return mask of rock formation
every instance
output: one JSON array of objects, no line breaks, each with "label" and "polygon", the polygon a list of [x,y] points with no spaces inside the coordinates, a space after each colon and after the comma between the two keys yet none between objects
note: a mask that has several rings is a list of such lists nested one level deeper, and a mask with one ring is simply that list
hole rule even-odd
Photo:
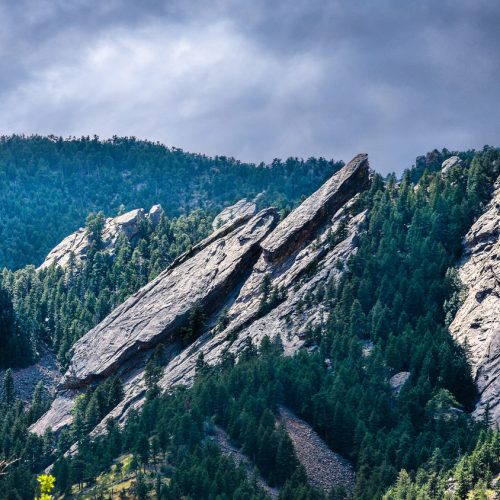
[{"label": "rock formation", "polygon": [[[176,384],[190,385],[194,377],[196,361],[201,353],[209,364],[216,364],[227,351],[237,356],[249,339],[257,346],[265,336],[280,336],[286,353],[293,353],[305,343],[310,332],[323,326],[327,309],[321,304],[328,285],[338,280],[348,259],[356,250],[356,240],[366,213],[357,205],[357,195],[368,186],[369,174],[367,155],[358,155],[276,227],[276,212],[272,209],[266,209],[252,217],[249,211],[243,211],[175,262],[153,281],[132,296],[77,342],[71,362],[58,395],[49,411],[31,429],[40,434],[48,427],[57,430],[71,421],[71,402],[81,389],[115,373],[123,380],[125,396],[121,403],[96,427],[94,434],[105,430],[105,419],[112,416],[122,422],[130,410],[141,406],[145,398],[144,367],[155,345],[164,343],[167,357],[159,385],[164,391]],[[209,319],[204,332],[187,347],[181,341],[183,328],[195,304],[202,307]]]},{"label": "rock formation", "polygon": [[451,168],[462,163],[461,159],[457,156],[452,156],[446,160],[442,162],[441,168],[441,172],[444,174],[448,172]]},{"label": "rock formation", "polygon": [[169,268],[127,300],[75,344],[73,357],[63,383],[68,388],[80,387],[110,375],[129,358],[162,342],[169,344],[176,340],[173,336],[181,331],[186,325],[190,312],[196,303],[200,303],[206,316],[214,313],[227,301],[227,292],[236,288],[254,263],[259,254],[259,242],[273,229],[276,219],[275,210],[269,209],[262,211],[245,224],[203,247],[189,259],[177,266]]},{"label": "rock formation", "polygon": [[390,378],[389,383],[390,386],[394,393],[394,394],[398,395],[401,390],[410,377],[410,372],[404,371],[395,374]]},{"label": "rock formation", "polygon": [[464,240],[464,260],[459,271],[460,278],[466,288],[465,300],[456,315],[450,326],[450,331],[457,341],[468,346],[471,365],[480,396],[475,413],[480,418],[488,407],[492,421],[500,425],[500,178],[496,184],[492,199],[483,215],[474,223]]},{"label": "rock formation", "polygon": [[[154,205],[148,213],[142,209],[136,209],[116,217],[106,219],[102,237],[105,249],[112,253],[120,235],[124,234],[132,243],[139,230],[140,221],[148,218],[156,225],[159,221],[163,212],[161,205]],[[84,261],[90,248],[90,242],[87,236],[87,232],[85,228],[81,228],[65,238],[54,248],[53,248],[39,268],[43,269],[55,264],[65,268],[68,264],[72,253],[74,255],[76,263]]]},{"label": "rock formation", "polygon": [[226,208],[215,217],[212,223],[212,226],[214,230],[218,229],[227,223],[246,216],[253,216],[257,211],[257,206],[255,201],[248,201],[247,199],[243,199],[232,205]]},{"label": "rock formation", "polygon": [[262,244],[266,260],[273,261],[285,257],[303,245],[324,221],[327,214],[333,214],[362,189],[366,187],[368,180],[367,171],[367,154],[358,155],[320,188],[316,193],[308,198],[288,217],[284,220]]}]

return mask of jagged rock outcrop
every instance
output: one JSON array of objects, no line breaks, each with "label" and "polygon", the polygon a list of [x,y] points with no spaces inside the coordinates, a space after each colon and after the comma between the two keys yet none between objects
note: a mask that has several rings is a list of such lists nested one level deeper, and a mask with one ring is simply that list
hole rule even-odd
[{"label": "jagged rock outcrop", "polygon": [[[159,221],[163,212],[161,205],[154,205],[147,214],[143,208],[135,209],[119,216],[106,219],[102,237],[104,247],[107,251],[112,252],[119,238],[123,233],[132,243],[138,233],[141,220],[149,218],[156,225]],[[63,239],[57,246],[53,248],[39,268],[43,269],[55,264],[65,268],[68,264],[70,259],[70,255],[73,254],[77,264],[85,259],[90,247],[90,242],[87,236],[87,232],[85,228],[80,228],[75,232]]]},{"label": "jagged rock outcrop", "polygon": [[282,222],[262,244],[266,260],[274,261],[292,253],[304,243],[324,221],[325,217],[329,214],[333,214],[357,193],[366,186],[368,179],[368,163],[366,154],[358,155],[320,188],[316,193],[308,198]]},{"label": "jagged rock outcrop", "polygon": [[461,159],[457,156],[452,156],[446,160],[442,162],[441,168],[441,172],[444,174],[446,173],[452,168],[457,165],[459,165],[462,163]]},{"label": "jagged rock outcrop", "polygon": [[242,217],[251,216],[255,215],[257,211],[257,205],[254,201],[250,201],[246,199],[242,199],[233,205],[227,207],[218,214],[214,219],[212,223],[212,226],[214,230],[218,229],[229,222],[236,220]]},{"label": "jagged rock outcrop", "polygon": [[[216,364],[227,351],[237,357],[249,339],[257,346],[265,336],[280,336],[287,354],[293,353],[307,341],[310,332],[324,324],[327,312],[322,303],[329,285],[339,279],[349,258],[356,250],[356,240],[366,213],[358,207],[356,195],[368,186],[369,174],[367,155],[358,155],[274,229],[276,215],[273,209],[264,210],[252,217],[246,212],[231,220],[176,261],[157,278],[121,305],[76,344],[72,360],[59,395],[49,411],[31,429],[41,434],[47,427],[58,428],[71,420],[67,401],[75,397],[80,389],[113,373],[117,373],[123,381],[125,398],[108,416],[123,421],[129,411],[142,405],[145,397],[144,368],[153,347],[161,341],[166,347],[166,360],[159,387],[165,391],[177,384],[189,385],[194,378],[196,361],[201,353],[208,364]],[[179,341],[183,327],[195,303],[200,304],[210,317],[206,330],[190,345],[184,348]],[[105,420],[94,429],[94,434],[105,430]]]},{"label": "jagged rock outcrop", "polygon": [[162,206],[160,204],[156,204],[151,207],[151,208],[148,213],[147,216],[151,221],[153,225],[157,225],[160,221],[161,217],[164,213]]},{"label": "jagged rock outcrop", "polygon": [[465,300],[456,315],[450,326],[450,331],[457,341],[468,346],[471,365],[480,396],[474,415],[481,418],[488,406],[492,421],[500,426],[500,178],[496,184],[492,198],[486,210],[470,229],[464,240],[464,260],[459,271],[460,278],[466,288]]},{"label": "jagged rock outcrop", "polygon": [[198,302],[202,307],[205,315],[211,315],[225,303],[228,291],[235,289],[259,256],[259,243],[274,227],[277,215],[273,208],[262,211],[245,224],[222,236],[202,248],[189,259],[177,266],[169,268],[127,300],[74,345],[73,356],[63,383],[68,388],[80,387],[110,375],[121,365],[135,354],[153,347],[161,342],[171,343],[174,337],[187,323],[190,311]]}]

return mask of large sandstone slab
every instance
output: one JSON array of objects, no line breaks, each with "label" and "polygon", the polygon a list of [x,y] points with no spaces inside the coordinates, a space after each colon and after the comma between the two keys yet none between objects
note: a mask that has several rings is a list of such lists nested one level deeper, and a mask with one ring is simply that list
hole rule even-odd
[{"label": "large sandstone slab", "polygon": [[191,310],[197,301],[201,304],[206,314],[210,314],[220,306],[256,261],[260,253],[259,243],[274,227],[276,216],[274,209],[267,209],[262,211],[242,226],[238,227],[228,234],[213,241],[190,258],[173,268],[169,268],[127,300],[74,345],[74,354],[64,380],[65,387],[80,387],[108,376],[127,360],[139,352],[153,347],[160,342],[169,342],[186,324]]},{"label": "large sandstone slab", "polygon": [[[328,205],[315,220],[313,226],[307,217],[303,217],[305,237],[295,222],[291,229],[299,238],[299,246],[279,259],[270,261],[262,255],[261,243],[274,227],[274,211],[264,211],[251,219],[249,213],[241,213],[173,263],[163,274],[132,297],[77,343],[71,367],[66,376],[66,385],[76,388],[106,376],[114,370],[123,381],[125,397],[93,431],[93,435],[105,432],[107,418],[113,417],[122,424],[130,410],[140,408],[145,400],[144,366],[150,351],[145,350],[138,356],[138,350],[145,349],[160,341],[166,344],[167,355],[159,387],[166,391],[177,384],[190,385],[194,378],[198,356],[202,353],[207,364],[214,365],[228,352],[238,357],[249,339],[257,346],[265,336],[281,338],[286,354],[292,354],[305,344],[308,329],[322,327],[326,320],[329,306],[320,300],[310,301],[330,282],[336,282],[345,270],[349,257],[355,253],[357,238],[367,214],[355,208],[357,194],[367,186],[368,172],[366,163],[366,171],[344,167],[353,174],[352,198],[344,200],[345,193],[341,189],[338,204],[328,196],[322,198]],[[186,318],[185,312],[198,299],[206,305],[212,286],[218,287],[216,313],[202,336],[187,347],[176,345],[175,338],[180,324],[175,318]],[[68,392],[62,391],[47,414],[32,427],[38,434],[50,427],[58,427],[71,421],[67,402]],[[284,300],[263,314],[259,311],[262,298],[262,279],[269,274],[272,287],[287,292]],[[221,310],[226,310],[227,321],[224,329],[214,325]],[[237,270],[238,279],[227,279],[222,276],[228,266]],[[303,210],[301,205],[289,217]]]},{"label": "large sandstone slab", "polygon": [[273,232],[262,244],[265,258],[270,261],[275,261],[291,253],[304,244],[324,221],[327,216],[334,213],[351,198],[358,193],[368,184],[369,176],[368,154],[358,154],[345,166],[328,180],[322,187],[309,197],[296,209],[283,220]]},{"label": "large sandstone slab", "polygon": [[475,223],[466,236],[464,244],[465,258],[458,274],[467,289],[466,298],[450,326],[450,331],[456,340],[463,344],[467,343],[470,354],[470,361],[480,396],[475,413],[478,418],[482,416],[488,406],[493,421],[500,425],[500,179],[496,184],[492,199],[483,215]]},{"label": "large sandstone slab", "polygon": [[[272,339],[280,337],[286,355],[292,355],[304,345],[306,330],[326,324],[329,308],[325,303],[307,303],[306,297],[316,294],[320,288],[331,280],[337,283],[346,268],[345,264],[356,251],[356,241],[366,215],[364,211],[354,216],[349,216],[345,239],[329,247],[326,240],[329,230],[338,226],[339,218],[346,216],[351,204],[349,203],[335,215],[319,237],[318,242],[312,242],[299,253],[278,265],[272,281],[273,285],[285,288],[288,294],[286,300],[275,307],[262,317],[256,315],[261,297],[259,265],[263,265],[263,258],[259,259],[236,298],[229,297],[227,303],[229,316],[234,318],[223,331],[212,328],[191,345],[179,352],[173,352],[168,357],[159,386],[162,390],[167,391],[177,385],[191,385],[194,379],[198,357],[202,352],[205,362],[211,365],[218,364],[225,353],[230,353],[237,358],[239,354],[245,347],[248,338],[255,345],[259,345],[265,336]],[[136,373],[132,378],[124,380],[125,398],[108,416],[116,419],[123,424],[129,411],[140,408],[144,402],[146,390],[143,375]],[[316,259],[320,268],[310,276],[304,277],[300,270]],[[94,431],[94,436],[106,430],[105,418]],[[266,268],[269,272],[273,271],[272,266]],[[305,304],[299,309],[299,302]],[[54,421],[61,417],[54,416]]]}]

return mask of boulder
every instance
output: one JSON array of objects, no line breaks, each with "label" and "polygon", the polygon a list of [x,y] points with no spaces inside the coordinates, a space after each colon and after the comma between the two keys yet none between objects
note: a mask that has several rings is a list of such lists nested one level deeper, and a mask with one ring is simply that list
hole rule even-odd
[{"label": "boulder", "polygon": [[399,394],[399,393],[404,385],[410,377],[410,372],[404,371],[397,373],[390,378],[389,383],[390,386],[393,391],[396,395]]},{"label": "boulder", "polygon": [[150,219],[153,224],[153,225],[157,225],[160,221],[161,217],[164,213],[164,211],[161,205],[157,204],[152,206],[148,213],[147,217]]},{"label": "boulder", "polygon": [[444,174],[448,172],[454,166],[462,164],[462,163],[461,159],[457,156],[453,156],[442,162],[441,168],[441,172]]}]

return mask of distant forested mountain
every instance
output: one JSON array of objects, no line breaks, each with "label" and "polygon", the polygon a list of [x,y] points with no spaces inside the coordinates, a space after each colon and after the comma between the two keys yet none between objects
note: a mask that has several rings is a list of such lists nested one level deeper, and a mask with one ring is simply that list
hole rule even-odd
[{"label": "distant forested mountain", "polygon": [[147,208],[159,202],[169,216],[181,215],[197,208],[216,211],[242,197],[252,197],[265,190],[262,204],[272,203],[282,208],[292,207],[303,195],[309,194],[343,165],[339,162],[311,158],[305,161],[293,157],[285,161],[275,160],[269,165],[247,164],[225,156],[210,157],[188,153],[176,148],[168,148],[158,143],[118,137],[105,141],[89,137],[67,139],[36,136],[5,136],[0,138],[0,238],[0,267],[16,269],[30,263],[39,264],[49,250],[65,236],[83,225],[88,213],[103,210],[106,216],[116,215],[119,211],[142,207]]}]

